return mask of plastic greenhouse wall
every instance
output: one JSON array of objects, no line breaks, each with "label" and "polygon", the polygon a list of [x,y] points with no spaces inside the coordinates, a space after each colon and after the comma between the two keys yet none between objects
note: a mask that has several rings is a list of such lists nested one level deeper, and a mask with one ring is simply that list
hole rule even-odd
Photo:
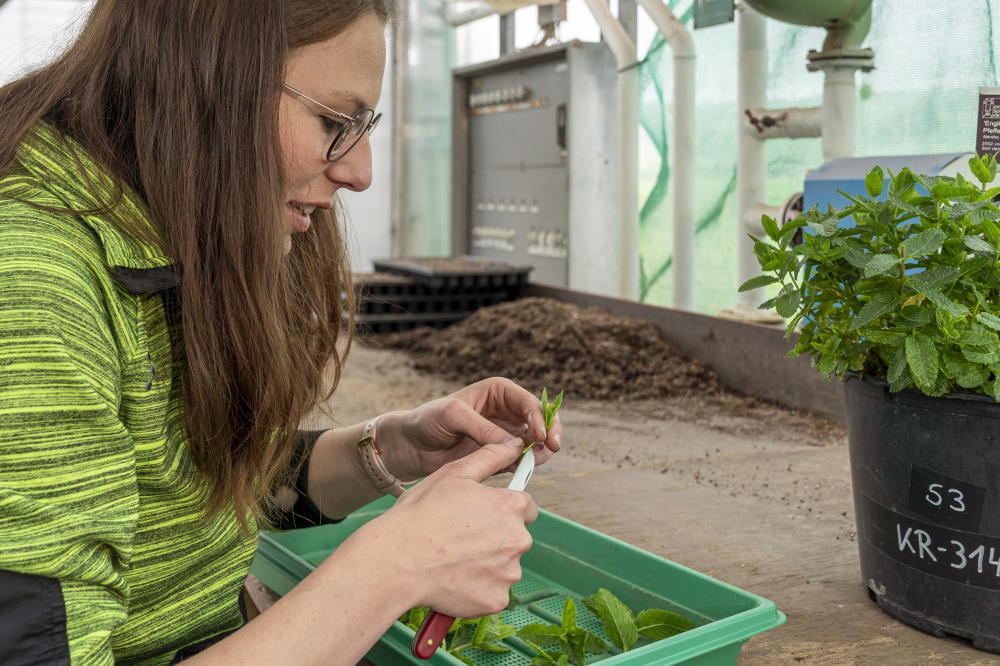
[{"label": "plastic greenhouse wall", "polygon": [[[1000,59],[1000,0],[874,0],[872,28],[863,46],[875,49],[875,71],[857,74],[858,97],[857,156],[974,151],[975,117],[979,85],[999,85],[997,64]],[[697,50],[696,309],[709,314],[734,306],[737,283],[736,258],[736,155],[737,33],[735,23],[694,30],[692,0],[669,0],[670,7],[694,35]],[[672,283],[672,246],[669,148],[672,80],[671,51],[657,36],[645,13],[640,8],[638,46],[645,56],[641,69],[640,181],[642,301],[670,306]],[[806,70],[806,52],[821,47],[826,31],[768,20],[768,107],[817,106],[822,98],[823,76]],[[806,171],[822,164],[820,139],[776,139],[767,142],[768,203],[776,206],[801,189]],[[456,62],[461,65],[496,57],[498,37],[495,18],[457,29]],[[594,40],[595,28],[587,17],[581,20],[582,0],[569,0],[569,25],[564,25],[560,37]],[[449,222],[448,199],[426,202],[436,210],[418,213],[427,221],[434,219],[446,233]],[[451,75],[443,73],[433,89],[446,96]],[[520,34],[522,14],[532,9],[518,11],[517,22]],[[516,46],[525,47],[531,40],[517,39]]]},{"label": "plastic greenhouse wall", "polygon": [[[875,49],[875,71],[858,75],[857,155],[894,155],[973,151],[978,86],[1000,84],[1000,0],[873,0],[873,25],[864,45]],[[406,8],[406,21],[410,30],[404,132],[403,252],[439,256],[450,251],[450,68],[498,56],[497,18],[484,19],[455,30],[445,24],[439,0],[400,0]],[[694,34],[697,51],[697,168],[696,308],[711,314],[735,304],[737,231],[735,210],[736,116],[736,29],[734,23],[693,31],[692,0],[669,0],[668,4]],[[646,14],[639,9],[638,46],[645,58],[641,70],[640,180],[642,299],[653,304],[670,305],[673,274],[668,152],[672,82],[670,49],[661,45]],[[74,26],[92,4],[89,0],[8,0],[0,15],[0,82],[8,81],[50,55],[73,34]],[[819,105],[823,75],[806,71],[806,53],[821,46],[825,31],[769,21],[768,107]],[[778,140],[768,141],[769,203],[776,205],[801,188],[805,172],[822,162],[819,139]],[[568,19],[559,36],[595,41],[600,33],[580,0],[569,0]],[[528,47],[537,36],[534,8],[516,12],[516,48]]]}]

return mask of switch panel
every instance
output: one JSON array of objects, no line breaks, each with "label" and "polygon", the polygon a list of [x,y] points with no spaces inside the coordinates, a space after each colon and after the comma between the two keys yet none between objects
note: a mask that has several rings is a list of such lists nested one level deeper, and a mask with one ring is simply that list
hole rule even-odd
[{"label": "switch panel", "polygon": [[468,253],[535,267],[530,278],[538,282],[561,285],[567,284],[568,216],[568,178],[564,145],[565,109],[569,93],[569,75],[563,59],[515,66],[470,77],[468,100],[468,178]]}]

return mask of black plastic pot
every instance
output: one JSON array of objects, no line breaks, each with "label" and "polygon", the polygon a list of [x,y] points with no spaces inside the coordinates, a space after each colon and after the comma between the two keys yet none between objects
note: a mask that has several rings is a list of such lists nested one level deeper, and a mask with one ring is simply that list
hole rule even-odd
[{"label": "black plastic pot", "polygon": [[854,499],[862,577],[873,599],[888,614],[912,626],[938,636],[953,635],[969,639],[977,648],[1000,653],[1000,403],[979,395],[955,395],[933,398],[910,390],[892,394],[885,383],[866,377],[847,377],[845,389]]}]

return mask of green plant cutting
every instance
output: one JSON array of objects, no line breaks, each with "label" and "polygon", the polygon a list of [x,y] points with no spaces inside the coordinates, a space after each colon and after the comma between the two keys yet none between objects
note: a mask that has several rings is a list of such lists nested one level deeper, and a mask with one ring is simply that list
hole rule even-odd
[{"label": "green plant cutting", "polygon": [[[610,642],[622,652],[626,652],[635,646],[641,635],[655,641],[676,635],[696,627],[691,621],[674,612],[658,609],[647,609],[635,615],[631,609],[608,590],[601,588],[597,593],[583,599],[583,603],[598,617]],[[587,654],[602,654],[608,651],[607,643],[599,636],[577,625],[577,608],[572,598],[567,598],[564,606],[561,625],[530,623],[517,631],[517,635],[539,654],[532,661],[532,666],[567,665],[586,666]],[[554,646],[559,646],[559,650],[546,650]]]},{"label": "green plant cutting", "polygon": [[[541,407],[544,418],[546,433],[552,428],[554,418],[562,403],[564,393],[562,390],[551,404],[548,399],[547,388],[543,387],[541,397]],[[532,442],[523,449],[522,455],[535,446],[542,442]]]},{"label": "green plant cutting", "polygon": [[[467,651],[473,648],[494,653],[507,652],[511,649],[499,641],[516,636],[538,654],[531,661],[533,666],[586,666],[588,654],[599,655],[609,652],[608,643],[600,636],[577,625],[578,609],[572,598],[566,598],[560,624],[531,623],[519,628],[503,623],[500,614],[486,616],[477,620],[457,618],[441,647],[451,655],[470,666],[475,663]],[[582,600],[600,621],[611,644],[623,653],[632,649],[642,636],[654,641],[670,637],[696,627],[694,623],[674,612],[658,609],[649,609],[636,614],[608,590],[601,588],[598,592]],[[415,631],[419,629],[429,609],[422,607],[410,610],[399,620]]]},{"label": "green plant cutting", "polygon": [[[1000,210],[993,200],[1000,195],[1000,187],[990,187],[997,175],[997,160],[992,154],[970,158],[969,165],[979,185],[965,178],[918,175],[906,169],[887,175],[877,166],[865,178],[867,196],[855,197],[842,192],[851,205],[822,213],[815,206],[795,220],[780,226],[770,217],[762,219],[767,238],[753,238],[756,257],[765,274],[742,284],[741,291],[779,284],[780,292],[759,307],[776,311],[788,320],[787,335],[801,325],[801,337],[788,356],[809,355],[825,378],[859,372],[887,381],[892,392],[913,388],[933,397],[952,392],[974,392],[1000,400]],[[803,226],[809,230],[797,246],[792,241]],[[847,216],[853,217],[854,226],[840,225]]]}]

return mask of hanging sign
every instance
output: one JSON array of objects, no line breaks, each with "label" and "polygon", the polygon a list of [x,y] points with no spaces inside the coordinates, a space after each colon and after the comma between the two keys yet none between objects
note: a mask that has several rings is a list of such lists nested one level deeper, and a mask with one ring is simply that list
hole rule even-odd
[{"label": "hanging sign", "polygon": [[695,0],[694,11],[694,28],[698,29],[726,23],[734,22],[734,0]]},{"label": "hanging sign", "polygon": [[1000,87],[980,87],[976,148],[976,153],[980,155],[1000,153]]}]

